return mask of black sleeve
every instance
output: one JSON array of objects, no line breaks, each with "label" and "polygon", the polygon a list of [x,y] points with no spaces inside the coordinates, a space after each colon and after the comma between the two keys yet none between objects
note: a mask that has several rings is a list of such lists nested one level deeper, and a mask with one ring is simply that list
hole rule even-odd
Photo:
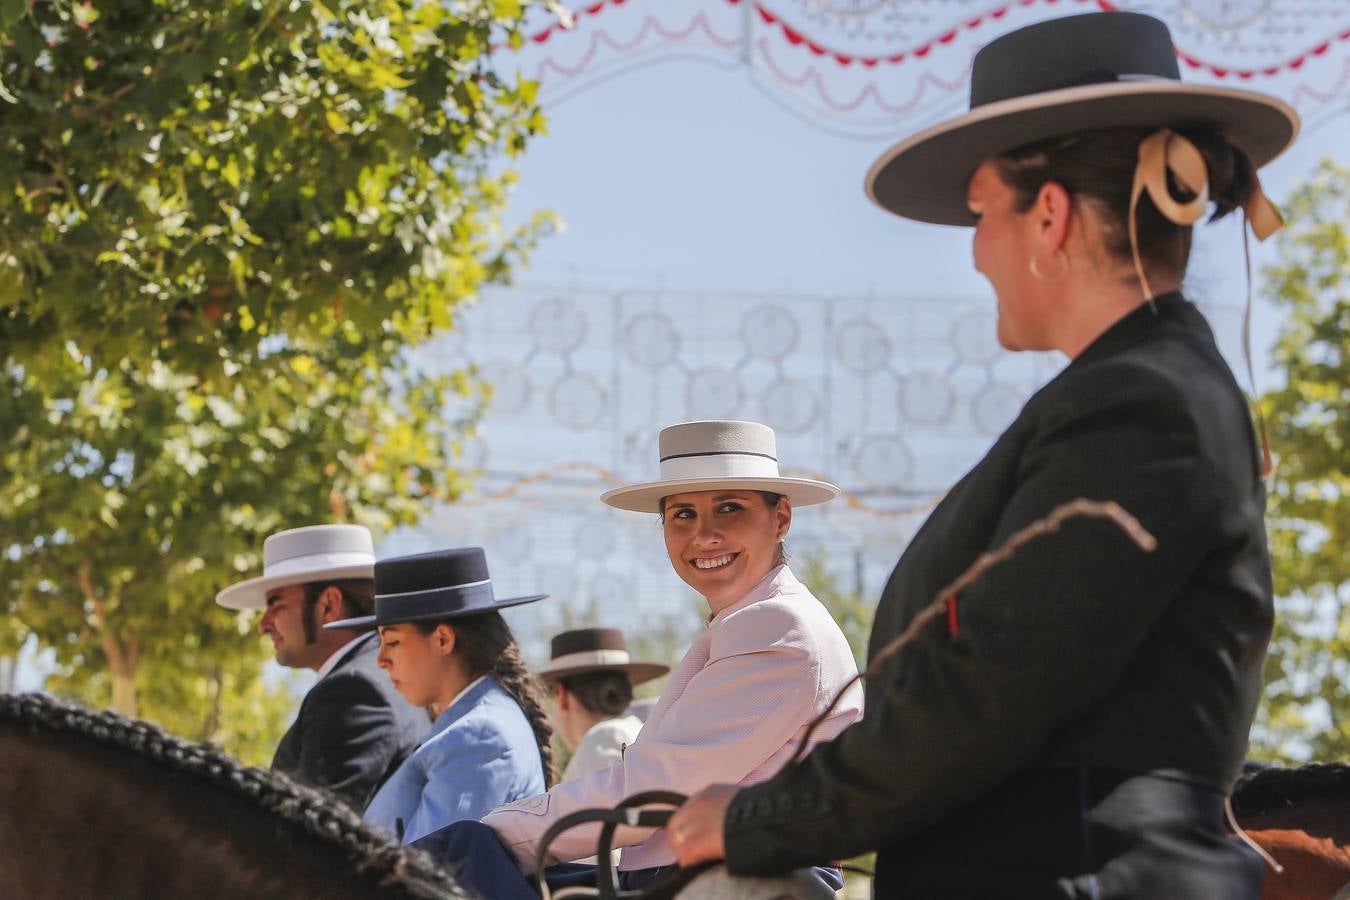
[{"label": "black sleeve", "polygon": [[292,776],[299,781],[330,790],[359,812],[370,793],[385,773],[396,752],[394,711],[377,688],[359,674],[335,673],[317,683],[307,695],[301,725],[299,762]]},{"label": "black sleeve", "polygon": [[883,670],[881,690],[872,687],[863,719],[773,779],[738,792],[724,821],[728,864],[733,873],[767,873],[878,849],[912,835],[980,796],[1035,760],[1055,726],[1081,713],[1110,691],[1137,646],[1177,593],[1202,554],[1200,528],[1210,501],[1200,473],[1194,428],[1175,389],[1147,370],[1104,366],[1042,412],[1034,434],[1020,456],[1016,481],[985,549],[994,550],[1015,532],[1074,498],[1117,501],[1159,539],[1158,550],[1146,554],[1110,521],[1075,518],[990,570],[958,598],[959,630],[953,639],[940,617]]}]

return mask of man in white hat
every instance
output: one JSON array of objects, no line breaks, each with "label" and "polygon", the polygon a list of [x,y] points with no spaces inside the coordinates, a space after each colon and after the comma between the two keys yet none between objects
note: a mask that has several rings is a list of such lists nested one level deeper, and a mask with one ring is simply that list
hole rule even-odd
[{"label": "man in white hat", "polygon": [[427,713],[406,703],[377,665],[379,641],[374,631],[324,630],[324,623],[371,613],[373,605],[374,544],[367,528],[353,525],[317,525],[288,530],[269,536],[264,544],[264,574],[227,587],[217,595],[217,603],[230,609],[264,609],[258,628],[272,640],[279,665],[316,670],[320,678],[305,696],[296,719],[279,743],[270,767],[303,783],[331,791],[359,811],[371,795],[418,745],[430,726]]}]

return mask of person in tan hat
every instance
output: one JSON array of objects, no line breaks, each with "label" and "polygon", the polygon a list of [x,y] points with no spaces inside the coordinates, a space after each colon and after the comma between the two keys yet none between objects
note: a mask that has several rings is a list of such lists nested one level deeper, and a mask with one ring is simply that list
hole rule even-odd
[{"label": "person in tan hat", "polygon": [[[1281,224],[1255,173],[1293,141],[1299,120],[1285,102],[1241,88],[1184,84],[1165,23],[1138,13],[1110,12],[1056,18],[1014,30],[981,49],[973,61],[970,111],[907,139],[885,153],[868,176],[868,194],[886,210],[921,221],[973,228],[973,262],[994,288],[1000,344],[1011,351],[1059,351],[1069,364],[1031,398],[985,456],[948,492],[905,548],[875,610],[864,718],[759,785],[712,787],[687,801],[668,823],[682,866],[723,857],[733,874],[766,874],[876,850],[876,896],[1255,900],[1263,876],[1260,856],[1228,835],[1224,809],[1245,755],[1274,613],[1263,509],[1265,462],[1247,405],[1203,315],[1182,293],[1195,223],[1240,210],[1259,238]],[[1157,542],[1100,514],[1066,519],[952,593],[961,574],[1077,500],[1116,502]]]},{"label": "person in tan hat", "polygon": [[378,668],[379,642],[374,631],[324,630],[324,624],[372,610],[375,556],[370,531],[358,525],[332,524],[296,528],[270,535],[264,543],[264,570],[261,575],[227,587],[215,597],[220,605],[234,610],[261,609],[259,630],[271,639],[279,665],[316,671],[318,679],[302,700],[300,710],[275,751],[271,768],[313,787],[328,789],[359,812],[369,798],[417,747],[431,724],[425,711],[407,704]]},{"label": "person in tan hat", "polygon": [[642,726],[642,720],[627,712],[633,698],[633,687],[667,674],[669,666],[631,661],[622,630],[610,628],[589,628],[566,631],[552,638],[550,664],[537,676],[552,687],[558,734],[572,754],[559,783],[565,782],[621,761],[624,748],[635,740]]}]

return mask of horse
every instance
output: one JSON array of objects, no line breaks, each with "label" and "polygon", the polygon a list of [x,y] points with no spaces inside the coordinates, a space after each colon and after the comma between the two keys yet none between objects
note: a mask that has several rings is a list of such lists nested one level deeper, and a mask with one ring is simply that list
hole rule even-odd
[{"label": "horse", "polygon": [[[88,898],[171,897],[330,898],[334,900],[475,900],[432,856],[368,826],[337,797],[299,784],[284,775],[244,765],[217,748],[180,739],[147,722],[108,712],[95,712],[40,694],[0,694],[0,897]],[[735,878],[718,866],[671,895],[686,900],[802,900],[811,896],[790,878]]]},{"label": "horse", "polygon": [[274,773],[242,765],[217,748],[176,738],[148,723],[107,712],[94,712],[41,695],[0,695],[0,897],[148,897],[161,896],[287,898],[294,897],[472,900],[428,854],[399,845],[365,824],[339,800]]},{"label": "horse", "polygon": [[[142,897],[165,896],[281,898],[295,897],[471,900],[471,896],[437,860],[364,824],[352,810],[332,795],[297,784],[283,775],[245,766],[215,747],[174,738],[152,724],[108,712],[95,712],[39,694],[0,695],[0,896],[87,897]],[[1350,764],[1315,764],[1296,769],[1268,768],[1245,775],[1234,790],[1233,805],[1240,823],[1284,868],[1282,873],[1267,872],[1261,900],[1325,900],[1350,885]],[[813,895],[790,876],[763,879],[731,877],[720,865],[683,880],[672,896],[686,900],[800,900]]]},{"label": "horse", "polygon": [[1350,897],[1350,763],[1313,763],[1298,768],[1252,767],[1239,778],[1232,795],[1233,812],[1243,828],[1284,870],[1266,869],[1260,900],[1310,900],[1314,898]]}]

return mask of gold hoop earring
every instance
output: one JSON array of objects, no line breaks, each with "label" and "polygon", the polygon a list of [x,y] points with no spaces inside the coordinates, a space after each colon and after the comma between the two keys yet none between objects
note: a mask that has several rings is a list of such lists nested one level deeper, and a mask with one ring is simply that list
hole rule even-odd
[{"label": "gold hoop earring", "polygon": [[1055,259],[1061,261],[1061,267],[1057,274],[1050,276],[1043,274],[1039,269],[1037,256],[1030,257],[1029,268],[1034,277],[1040,280],[1048,282],[1056,282],[1063,279],[1067,275],[1069,267],[1069,260],[1063,248],[1058,248],[1053,255]]}]

